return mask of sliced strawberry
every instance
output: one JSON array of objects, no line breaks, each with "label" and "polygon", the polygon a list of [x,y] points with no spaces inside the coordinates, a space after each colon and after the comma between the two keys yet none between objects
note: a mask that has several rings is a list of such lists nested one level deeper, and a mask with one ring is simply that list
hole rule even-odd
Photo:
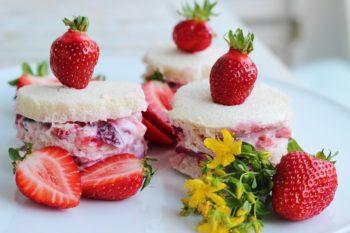
[{"label": "sliced strawberry", "polygon": [[147,130],[145,136],[146,140],[148,140],[148,141],[160,144],[164,144],[169,145],[173,143],[173,139],[171,138],[156,127],[150,122],[145,118],[143,116],[142,122],[147,128]]},{"label": "sliced strawberry", "polygon": [[31,75],[25,74],[18,78],[17,90],[24,86],[31,85],[36,85],[40,84],[53,83],[58,82],[58,80],[50,79],[39,78]]},{"label": "sliced strawberry", "polygon": [[143,117],[145,118],[155,126],[162,132],[170,137],[173,137],[173,130],[167,116],[167,112],[172,109],[171,101],[174,95],[174,94],[168,85],[164,83],[157,81],[149,81],[144,83],[142,87],[145,94],[146,102],[147,100],[148,106],[147,111],[143,113]]},{"label": "sliced strawberry", "polygon": [[17,88],[18,89],[24,86],[30,85],[43,84],[57,82],[59,80],[46,78],[48,75],[48,65],[46,61],[43,61],[37,65],[37,71],[35,74],[32,69],[28,63],[23,63],[22,66],[22,75],[18,78],[14,80],[9,81],[8,84],[12,86],[16,86]]},{"label": "sliced strawberry", "polygon": [[78,168],[74,161],[72,156],[65,150],[58,147],[48,147],[28,153],[24,157],[20,157],[18,150],[12,149],[9,150],[10,156],[14,162],[15,167],[16,183],[21,193],[36,202],[55,208],[69,208],[77,206],[80,202],[81,190],[81,183]]},{"label": "sliced strawberry", "polygon": [[81,177],[83,193],[83,197],[101,200],[120,200],[125,199],[135,194],[141,187],[145,179],[144,186],[148,184],[151,176],[153,175],[152,169],[146,162],[146,160],[139,160],[135,155],[129,154],[121,154],[119,155],[115,155],[104,160],[86,169],[81,172]]}]

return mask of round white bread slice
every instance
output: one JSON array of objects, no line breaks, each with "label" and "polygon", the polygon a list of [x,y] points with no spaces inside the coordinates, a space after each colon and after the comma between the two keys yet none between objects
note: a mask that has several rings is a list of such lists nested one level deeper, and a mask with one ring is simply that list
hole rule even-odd
[{"label": "round white bread slice", "polygon": [[140,85],[135,83],[104,81],[92,81],[86,88],[81,90],[65,87],[60,84],[32,85],[23,87],[17,92],[16,105],[16,113],[39,122],[52,122],[63,123],[69,121],[92,122],[100,120],[115,119],[129,116],[133,113],[146,110],[147,106],[144,95]]},{"label": "round white bread slice", "polygon": [[233,129],[254,124],[262,127],[272,125],[277,125],[289,121],[291,116],[291,110],[289,106],[289,98],[275,89],[265,84],[256,83],[251,95],[247,98],[243,104],[232,106],[227,106],[214,103],[211,98],[209,80],[207,79],[185,85],[178,90],[173,100],[173,110],[169,112],[169,118],[175,126],[182,126],[191,125],[208,130],[213,129],[228,128]]},{"label": "round white bread slice", "polygon": [[186,53],[179,50],[173,46],[164,46],[162,47],[156,48],[146,53],[143,60],[147,66],[147,70],[144,76],[146,77],[154,73],[154,71],[158,70],[164,75],[164,79],[168,82],[173,82],[179,84],[185,84],[194,81],[208,78],[210,73],[211,68],[218,58],[226,52],[224,50],[211,46],[203,51],[194,53]]}]

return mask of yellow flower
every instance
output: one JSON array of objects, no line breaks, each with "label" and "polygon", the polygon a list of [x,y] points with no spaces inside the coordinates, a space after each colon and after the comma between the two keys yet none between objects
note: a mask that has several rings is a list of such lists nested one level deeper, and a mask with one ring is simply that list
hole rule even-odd
[{"label": "yellow flower", "polygon": [[226,206],[221,206],[211,212],[212,213],[208,216],[208,220],[197,227],[197,231],[201,233],[228,233],[231,226],[230,227],[231,223],[229,216],[230,209]]},{"label": "yellow flower", "polygon": [[219,225],[214,228],[213,227],[210,223],[203,223],[197,227],[197,231],[201,233],[227,233],[229,232],[229,228],[226,226]]},{"label": "yellow flower", "polygon": [[190,179],[192,180],[187,180],[183,186],[188,188],[188,192],[190,196],[188,200],[188,206],[191,208],[196,208],[201,204],[207,201],[207,199],[208,199],[220,206],[225,205],[225,201],[222,197],[215,193],[225,188],[226,186],[224,183],[220,182],[211,182],[208,184],[201,179]]},{"label": "yellow flower", "polygon": [[206,201],[206,202],[199,205],[198,208],[199,213],[204,217],[207,217],[209,213],[212,208],[212,202],[208,201]]},{"label": "yellow flower", "polygon": [[241,148],[242,142],[238,142],[232,137],[231,133],[227,130],[223,130],[221,131],[223,138],[223,140],[210,138],[206,138],[204,141],[204,145],[214,153],[215,155],[213,159],[210,163],[207,164],[207,168],[214,169],[220,165],[224,167],[228,166],[231,163],[235,160],[235,155],[237,155],[241,153]]}]

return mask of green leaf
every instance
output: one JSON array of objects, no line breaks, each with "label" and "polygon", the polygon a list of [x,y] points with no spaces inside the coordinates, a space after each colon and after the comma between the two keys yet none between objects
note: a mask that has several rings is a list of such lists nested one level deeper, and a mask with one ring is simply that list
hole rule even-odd
[{"label": "green leaf", "polygon": [[288,153],[298,151],[303,152],[303,150],[299,145],[295,139],[291,138],[289,141],[288,146]]},{"label": "green leaf", "polygon": [[33,144],[32,143],[24,142],[24,148],[23,148],[26,154],[27,156],[27,154],[31,154],[32,152]]},{"label": "green leaf", "polygon": [[23,160],[22,159],[21,155],[20,157],[19,149],[13,148],[9,148],[8,152],[10,160],[13,161]]},{"label": "green leaf", "polygon": [[22,64],[22,72],[23,74],[27,74],[34,75],[32,70],[29,64],[25,62],[23,63]]},{"label": "green leaf", "polygon": [[264,173],[271,177],[276,173],[275,169],[266,169],[265,168]]},{"label": "green leaf", "polygon": [[254,38],[254,34],[249,32],[247,35],[244,35],[243,30],[239,28],[237,28],[234,34],[232,30],[231,30],[226,34],[224,38],[228,44],[229,44],[230,48],[240,51],[241,53],[248,54],[253,51],[254,47],[253,46]]},{"label": "green leaf", "polygon": [[17,86],[19,81],[19,78],[9,81],[8,82],[9,85],[12,86]]},{"label": "green leaf", "polygon": [[74,19],[72,20],[65,18],[64,17],[63,22],[67,27],[68,25],[70,29],[74,31],[85,32],[88,30],[89,25],[89,21],[88,17],[84,16],[77,16],[79,17],[74,17]]},{"label": "green leaf", "polygon": [[320,159],[332,162],[334,165],[336,162],[337,161],[332,161],[333,158],[338,155],[338,151],[333,154],[332,154],[331,150],[327,156],[324,152],[324,149],[322,149],[322,150],[316,153],[315,157]]},{"label": "green leaf", "polygon": [[194,209],[187,207],[189,206],[184,206],[181,210],[179,214],[180,216],[185,217],[189,216],[189,215],[194,213]]},{"label": "green leaf", "polygon": [[98,74],[100,75],[96,75],[93,79],[95,81],[105,81],[106,80],[106,76],[103,74]]},{"label": "green leaf", "polygon": [[155,172],[152,167],[149,163],[149,161],[156,161],[155,159],[146,157],[142,161],[142,165],[144,169],[144,174],[143,172],[144,177],[144,181],[142,187],[141,186],[141,191],[150,184],[152,178],[155,173]]},{"label": "green leaf", "polygon": [[255,176],[254,178],[251,186],[252,188],[253,189],[257,188],[257,182]]},{"label": "green leaf", "polygon": [[256,200],[256,204],[255,202],[256,208],[256,212],[257,216],[261,217],[266,215],[270,213],[269,208],[269,206],[264,203],[260,200]]},{"label": "green leaf", "polygon": [[37,65],[37,75],[35,76],[39,77],[43,77],[48,75],[49,73],[49,67],[47,62],[45,61],[43,61]]},{"label": "green leaf", "polygon": [[162,73],[158,70],[156,70],[152,75],[145,77],[145,81],[149,81],[154,80],[159,81],[163,83],[165,82],[165,80]]},{"label": "green leaf", "polygon": [[253,204],[256,202],[255,197],[255,195],[251,192],[247,192],[246,195],[248,201]]},{"label": "green leaf", "polygon": [[239,207],[242,206],[242,202],[238,199],[235,197],[231,195],[226,198],[225,199],[227,205],[230,209],[234,209]]},{"label": "green leaf", "polygon": [[190,19],[202,21],[209,21],[212,16],[216,16],[218,15],[217,13],[213,13],[213,9],[217,4],[217,2],[213,2],[212,4],[209,0],[204,0],[203,4],[202,6],[198,4],[198,2],[194,1],[194,6],[192,7],[187,3],[184,4],[182,8],[182,11],[178,11],[179,14],[183,16],[187,19]]},{"label": "green leaf", "polygon": [[19,149],[13,148],[9,148],[8,152],[10,160],[12,161],[13,170],[13,174],[17,173],[16,172],[16,167],[17,161],[21,161],[25,158],[21,156],[20,157]]}]

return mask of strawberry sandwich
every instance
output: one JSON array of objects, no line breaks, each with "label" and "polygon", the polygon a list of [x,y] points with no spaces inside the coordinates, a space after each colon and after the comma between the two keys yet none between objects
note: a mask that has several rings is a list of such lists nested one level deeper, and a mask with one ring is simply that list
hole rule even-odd
[{"label": "strawberry sandwich", "polygon": [[[212,12],[217,2],[210,3],[209,0],[205,0],[202,6],[196,2],[193,7],[186,3],[180,13],[185,19],[179,22],[173,29],[173,39],[175,46],[168,45],[154,48],[146,53],[143,60],[146,65],[146,72],[144,75],[146,81],[151,79],[162,80],[166,82],[175,92],[180,86],[191,82],[209,77],[210,70],[212,66],[222,53],[222,50],[211,45],[214,34],[208,22],[211,16],[217,15]],[[158,74],[162,75],[161,79]]]},{"label": "strawberry sandwich", "polygon": [[[176,170],[193,177],[198,177],[201,173],[200,162],[208,156],[214,156],[206,147],[202,141],[206,138],[215,138],[223,128],[233,133],[236,140],[243,141],[251,144],[258,150],[266,150],[272,153],[271,162],[277,164],[283,155],[287,153],[288,142],[291,135],[290,125],[291,121],[291,112],[287,96],[275,89],[265,84],[255,84],[257,76],[257,68],[248,55],[253,48],[254,35],[250,33],[244,37],[242,30],[237,29],[236,33],[229,31],[227,40],[230,46],[230,51],[220,57],[211,70],[210,81],[204,80],[188,84],[180,88],[175,95],[173,101],[173,109],[169,113],[170,120],[175,129],[178,141],[175,155],[170,158],[170,163]],[[241,40],[245,43],[235,43]]]},{"label": "strawberry sandwich", "polygon": [[98,81],[92,81],[86,88],[80,90],[66,87],[60,84],[50,84],[26,86],[18,90],[16,102],[16,119],[17,137],[24,142],[32,143],[34,149],[50,146],[57,146],[65,149],[73,155],[79,167],[84,168],[92,165],[99,161],[116,154],[130,153],[140,158],[144,156],[146,151],[146,145],[144,139],[146,128],[143,124],[141,111],[146,110],[147,106],[143,92],[140,85],[126,82]]},{"label": "strawberry sandwich", "polygon": [[173,37],[174,45],[160,46],[149,51],[145,55],[143,60],[146,65],[146,71],[144,75],[145,82],[143,87],[148,105],[148,109],[143,115],[145,123],[147,127],[146,139],[151,142],[161,144],[172,144],[175,140],[174,134],[171,125],[167,116],[168,112],[172,107],[171,102],[174,94],[178,88],[190,82],[208,78],[212,66],[222,53],[221,49],[211,46],[212,40],[214,35],[208,23],[210,17],[215,15],[212,11],[216,4],[205,0],[201,6],[196,1],[193,7],[188,4],[184,4],[181,14],[185,19],[179,22],[173,29]]}]

